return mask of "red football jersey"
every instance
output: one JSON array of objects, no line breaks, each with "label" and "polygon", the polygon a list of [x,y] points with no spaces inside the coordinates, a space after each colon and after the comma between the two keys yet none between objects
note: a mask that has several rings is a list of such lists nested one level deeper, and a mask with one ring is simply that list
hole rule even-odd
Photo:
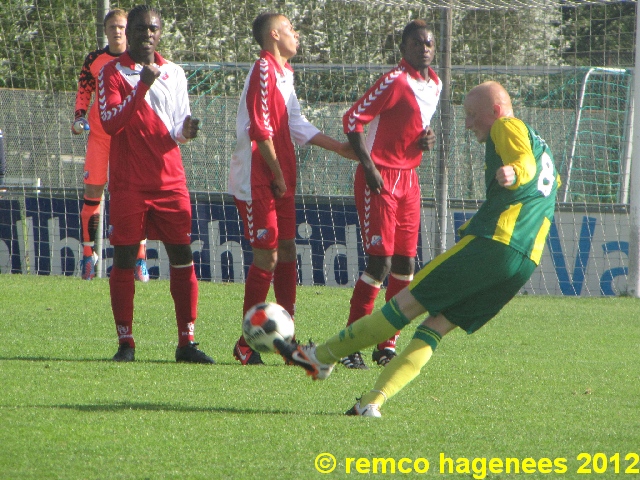
[{"label": "red football jersey", "polygon": [[177,65],[166,60],[156,53],[155,62],[161,73],[150,88],[139,80],[142,66],[134,62],[128,53],[124,53],[119,59],[106,65],[98,75],[100,116],[105,132],[111,136],[109,191],[132,190],[142,192],[186,188],[186,179],[179,144],[188,142],[181,132],[184,120],[190,113],[187,82],[183,69]]},{"label": "red football jersey", "polygon": [[240,200],[247,201],[266,196],[272,196],[270,188],[273,174],[257,148],[256,141],[262,141],[271,138],[287,187],[286,196],[294,195],[296,183],[296,159],[292,138],[297,144],[304,145],[320,131],[303,116],[295,91],[293,70],[288,63],[282,68],[271,53],[262,50],[259,58],[252,67],[245,82],[238,109],[236,126],[237,144],[230,164],[229,185],[229,192]]},{"label": "red football jersey", "polygon": [[429,78],[425,78],[403,59],[397,67],[381,77],[343,116],[344,133],[364,132],[364,125],[369,124],[366,142],[371,158],[377,166],[392,168],[409,169],[417,167],[421,162],[423,151],[417,146],[417,141],[429,124],[436,109],[442,87],[442,83],[436,73],[429,67]]}]

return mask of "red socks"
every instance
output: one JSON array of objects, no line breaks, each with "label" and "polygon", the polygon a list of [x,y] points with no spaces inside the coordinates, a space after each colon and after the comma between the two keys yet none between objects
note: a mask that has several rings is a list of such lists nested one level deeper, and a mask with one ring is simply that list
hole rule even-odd
[{"label": "red socks", "polygon": [[[194,327],[197,316],[198,284],[193,265],[181,268],[170,267],[170,291],[174,301],[178,331],[178,346],[183,347],[194,340]],[[135,348],[135,343],[132,332],[135,288],[133,269],[120,269],[114,266],[111,270],[109,281],[112,307],[119,343],[126,343]]]},{"label": "red socks", "polygon": [[[410,284],[411,280],[407,278],[401,279],[397,277],[393,274],[388,275],[388,283],[387,288],[385,294],[385,301],[387,302],[403,289]],[[409,277],[408,275],[404,277]]]},{"label": "red socks", "polygon": [[249,269],[245,284],[245,290],[243,310],[243,316],[250,308],[259,303],[265,302],[271,283],[273,276],[272,272],[262,269],[252,264]]},{"label": "red socks", "polygon": [[356,283],[350,302],[351,305],[347,326],[366,315],[369,315],[373,310],[376,298],[380,290],[380,284],[372,285],[359,278]]},{"label": "red socks", "polygon": [[114,266],[111,270],[109,282],[111,297],[112,310],[115,322],[119,343],[126,343],[135,348],[135,343],[132,332],[133,315],[134,305],[135,285],[133,273],[133,269],[120,269]]},{"label": "red socks", "polygon": [[273,283],[276,302],[280,305],[290,314],[293,319],[295,312],[296,292],[298,276],[297,267],[297,261],[292,262],[278,262],[275,269],[273,277]]},{"label": "red socks", "polygon": [[198,291],[198,284],[193,264],[188,267],[177,268],[170,266],[170,291],[174,301],[178,331],[178,347],[182,347],[194,341],[194,327],[197,316]]},{"label": "red socks", "polygon": [[146,260],[146,239],[142,241],[141,240],[137,256],[137,260],[138,259]]}]

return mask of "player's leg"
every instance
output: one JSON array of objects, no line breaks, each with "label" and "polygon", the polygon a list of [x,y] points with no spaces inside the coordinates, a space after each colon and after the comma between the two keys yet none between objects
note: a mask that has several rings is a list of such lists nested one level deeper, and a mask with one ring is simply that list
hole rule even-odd
[{"label": "player's leg", "polygon": [[[281,355],[290,361],[306,369],[309,374],[315,378],[327,378],[333,365],[342,358],[354,352],[383,341],[402,329],[418,316],[429,310],[436,313],[466,296],[463,284],[450,288],[449,278],[456,280],[457,271],[468,271],[466,262],[477,253],[474,249],[468,256],[465,248],[475,237],[466,237],[448,251],[437,257],[424,267],[409,286],[401,291],[379,310],[355,322],[325,342],[317,346],[276,345]],[[468,279],[471,293],[477,289],[477,277]]]},{"label": "player's leg", "polygon": [[99,224],[100,218],[100,207],[102,194],[104,185],[95,185],[85,184],[83,204],[80,214],[83,251],[80,267],[81,271],[81,276],[83,280],[92,280],[95,276],[95,266],[99,258],[95,250],[95,239]]},{"label": "player's leg", "polygon": [[329,376],[335,364],[342,358],[354,352],[373,345],[389,337],[409,324],[412,319],[425,312],[424,307],[419,304],[407,288],[402,291],[381,309],[358,320],[322,344],[299,345],[295,343],[288,343],[275,340],[274,344],[281,355],[289,362],[304,368],[313,379],[324,379]]},{"label": "player's leg", "polygon": [[[354,182],[354,197],[359,220],[364,251],[367,255],[367,266],[355,285],[350,302],[350,309],[347,326],[372,312],[378,294],[384,280],[389,273],[394,246],[393,226],[395,222],[397,199],[392,189],[386,187],[378,194],[372,193],[366,182],[363,169],[360,165],[356,171]],[[368,369],[362,358],[361,351],[356,351],[341,359],[341,363],[350,369]],[[400,171],[393,169],[379,169],[386,186],[395,184]]]},{"label": "player's leg", "polygon": [[[395,210],[394,241],[394,250],[391,262],[391,269],[385,294],[385,298],[387,302],[403,289],[408,286],[413,279],[421,215],[421,194],[419,181],[415,169],[401,171],[395,186],[397,197],[397,206]],[[372,358],[378,365],[385,366],[396,354],[396,343],[400,333],[398,330],[395,335],[377,345],[372,354]]]},{"label": "player's leg", "polygon": [[277,260],[274,271],[273,280],[274,294],[277,302],[294,318],[295,314],[296,293],[298,276],[297,267],[297,252],[294,238],[278,241]]},{"label": "player's leg", "polygon": [[[391,272],[388,277],[388,284],[385,293],[385,301],[389,302],[395,295],[408,286],[413,278],[415,258],[402,255],[394,255],[391,259]],[[384,341],[377,344],[372,354],[372,360],[381,366],[386,366],[396,355],[396,343],[401,331],[397,331],[394,335]]]},{"label": "player's leg", "polygon": [[120,192],[116,195],[112,195],[110,201],[110,242],[114,249],[113,265],[110,273],[109,282],[112,310],[119,343],[119,350],[113,358],[116,361],[134,361],[135,343],[132,330],[134,307],[135,286],[133,273],[138,245],[145,228],[146,216],[146,207],[141,196]]},{"label": "player's leg", "polygon": [[[373,310],[375,305],[375,301],[385,278],[388,274],[391,264],[391,257],[375,255],[368,255],[366,269],[357,281],[350,300],[350,306],[349,317],[347,323],[347,327],[356,321],[370,314]],[[351,369],[368,369],[363,359],[361,351],[357,351],[344,357],[340,360],[343,365]]]},{"label": "player's leg", "polygon": [[273,284],[276,301],[279,304],[294,318],[295,314],[296,293],[298,280],[297,261],[297,251],[295,242],[296,230],[296,223],[295,200],[293,196],[275,200],[278,235],[277,260],[274,271],[273,280]]},{"label": "player's leg", "polygon": [[449,306],[443,307],[440,314],[430,316],[418,327],[413,338],[405,350],[392,360],[378,378],[372,390],[363,396],[359,401],[347,414],[355,415],[379,412],[380,406],[416,378],[431,356],[443,336],[458,326],[470,333],[476,331],[498,313],[517,293],[529,278],[535,266],[531,260],[508,246],[486,239],[478,239],[468,246],[465,251],[458,251],[458,256],[452,256],[440,270],[436,267],[431,273],[423,276],[422,281],[411,285],[411,291],[421,302],[425,302],[430,311],[435,310],[428,306],[434,304],[428,289],[437,280],[440,284],[444,283],[451,292],[461,287],[464,297],[454,300],[457,293],[449,295]]},{"label": "player's leg", "polygon": [[95,266],[101,252],[95,252],[95,238],[100,219],[100,203],[108,176],[108,164],[110,141],[110,137],[104,136],[91,132],[88,138],[83,177],[84,187],[84,202],[80,213],[81,221],[81,230],[83,249],[83,257],[80,265],[82,279],[91,280],[95,275]]},{"label": "player's leg", "polygon": [[190,244],[192,227],[191,206],[189,193],[185,189],[177,192],[168,192],[164,195],[158,195],[151,203],[148,215],[146,232],[151,239],[158,239],[162,241],[168,256],[170,265],[170,292],[173,299],[178,333],[178,343],[175,354],[176,361],[181,362],[209,364],[215,363],[213,359],[197,348],[194,336],[197,314],[199,288],[195,272],[193,257]]},{"label": "player's leg", "polygon": [[[245,280],[245,289],[242,315],[244,316],[248,310],[256,304],[265,302],[271,283],[278,259],[278,228],[275,201],[272,197],[248,202],[235,199],[239,214],[243,221],[244,234],[252,246],[253,260]],[[234,357],[244,365],[259,365],[264,363],[261,358],[259,353],[251,349],[242,335],[235,344],[233,353]]]},{"label": "player's leg", "polygon": [[[112,310],[118,338],[119,348],[112,360],[117,361],[133,361],[135,357],[135,342],[132,331],[134,308],[135,285],[133,277],[133,269],[137,245],[116,245],[112,243],[114,250],[113,264],[109,279],[110,295]],[[113,226],[113,210],[111,216]]]},{"label": "player's leg", "polygon": [[430,316],[417,328],[411,341],[403,351],[389,362],[376,381],[372,390],[362,396],[352,408],[346,412],[347,415],[380,416],[379,409],[385,402],[417,377],[424,366],[428,362],[443,336],[457,327],[447,320],[441,313],[435,316]]},{"label": "player's leg", "polygon": [[135,280],[145,283],[149,281],[149,275],[146,260],[146,246],[147,240],[146,238],[140,242],[135,266],[134,270]]}]

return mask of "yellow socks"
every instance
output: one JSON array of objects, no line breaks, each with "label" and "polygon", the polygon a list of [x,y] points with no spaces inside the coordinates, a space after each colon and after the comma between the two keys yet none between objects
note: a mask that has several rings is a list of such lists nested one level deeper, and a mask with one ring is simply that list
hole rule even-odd
[{"label": "yellow socks", "polygon": [[420,324],[417,328],[413,338],[405,349],[388,364],[381,373],[376,382],[373,389],[360,399],[360,405],[364,406],[372,403],[381,405],[407,385],[417,376],[424,365],[428,362],[441,339],[440,334]]},{"label": "yellow socks", "polygon": [[394,298],[381,309],[358,320],[316,348],[316,357],[321,363],[331,364],[352,353],[384,341],[408,324],[410,320],[400,312],[400,311]]}]

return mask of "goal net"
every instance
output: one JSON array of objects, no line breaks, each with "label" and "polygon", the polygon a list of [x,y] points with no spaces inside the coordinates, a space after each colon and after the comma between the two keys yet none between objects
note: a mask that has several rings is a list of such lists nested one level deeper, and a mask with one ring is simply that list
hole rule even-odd
[{"label": "goal net", "polygon": [[[342,115],[367,88],[400,60],[399,37],[407,21],[423,17],[436,33],[438,52],[433,66],[447,84],[432,126],[440,139],[434,152],[425,153],[419,172],[423,197],[420,240],[416,262],[418,269],[456,241],[456,229],[477,210],[484,196],[484,148],[465,130],[462,100],[470,88],[489,79],[500,81],[513,97],[515,115],[532,125],[550,145],[563,180],[555,219],[540,267],[523,290],[531,294],[614,295],[627,293],[630,215],[632,100],[636,2],[526,0],[408,0],[235,0],[158,0],[164,23],[159,53],[184,67],[188,77],[193,115],[201,119],[200,137],[182,149],[194,214],[192,244],[199,279],[241,283],[252,259],[233,200],[226,192],[229,161],[235,145],[235,117],[245,76],[260,51],[251,36],[251,22],[259,12],[270,10],[286,14],[300,34],[301,49],[291,62],[296,74],[296,90],[307,117],[326,134],[342,140]],[[4,135],[5,168],[0,203],[0,273],[78,275],[81,241],[79,212],[82,206],[86,137],[70,135],[77,81],[86,54],[105,44],[99,27],[108,8],[131,8],[135,2],[94,3],[80,0],[50,0],[32,3],[11,0],[0,5],[0,127]],[[314,147],[298,148],[297,228],[299,283],[352,286],[366,266],[352,193],[355,163]],[[148,261],[152,278],[166,278],[170,267],[163,248],[156,242],[149,242]],[[100,275],[108,276],[113,252],[107,238],[102,238]],[[107,193],[104,223],[107,232],[109,206]]]}]

